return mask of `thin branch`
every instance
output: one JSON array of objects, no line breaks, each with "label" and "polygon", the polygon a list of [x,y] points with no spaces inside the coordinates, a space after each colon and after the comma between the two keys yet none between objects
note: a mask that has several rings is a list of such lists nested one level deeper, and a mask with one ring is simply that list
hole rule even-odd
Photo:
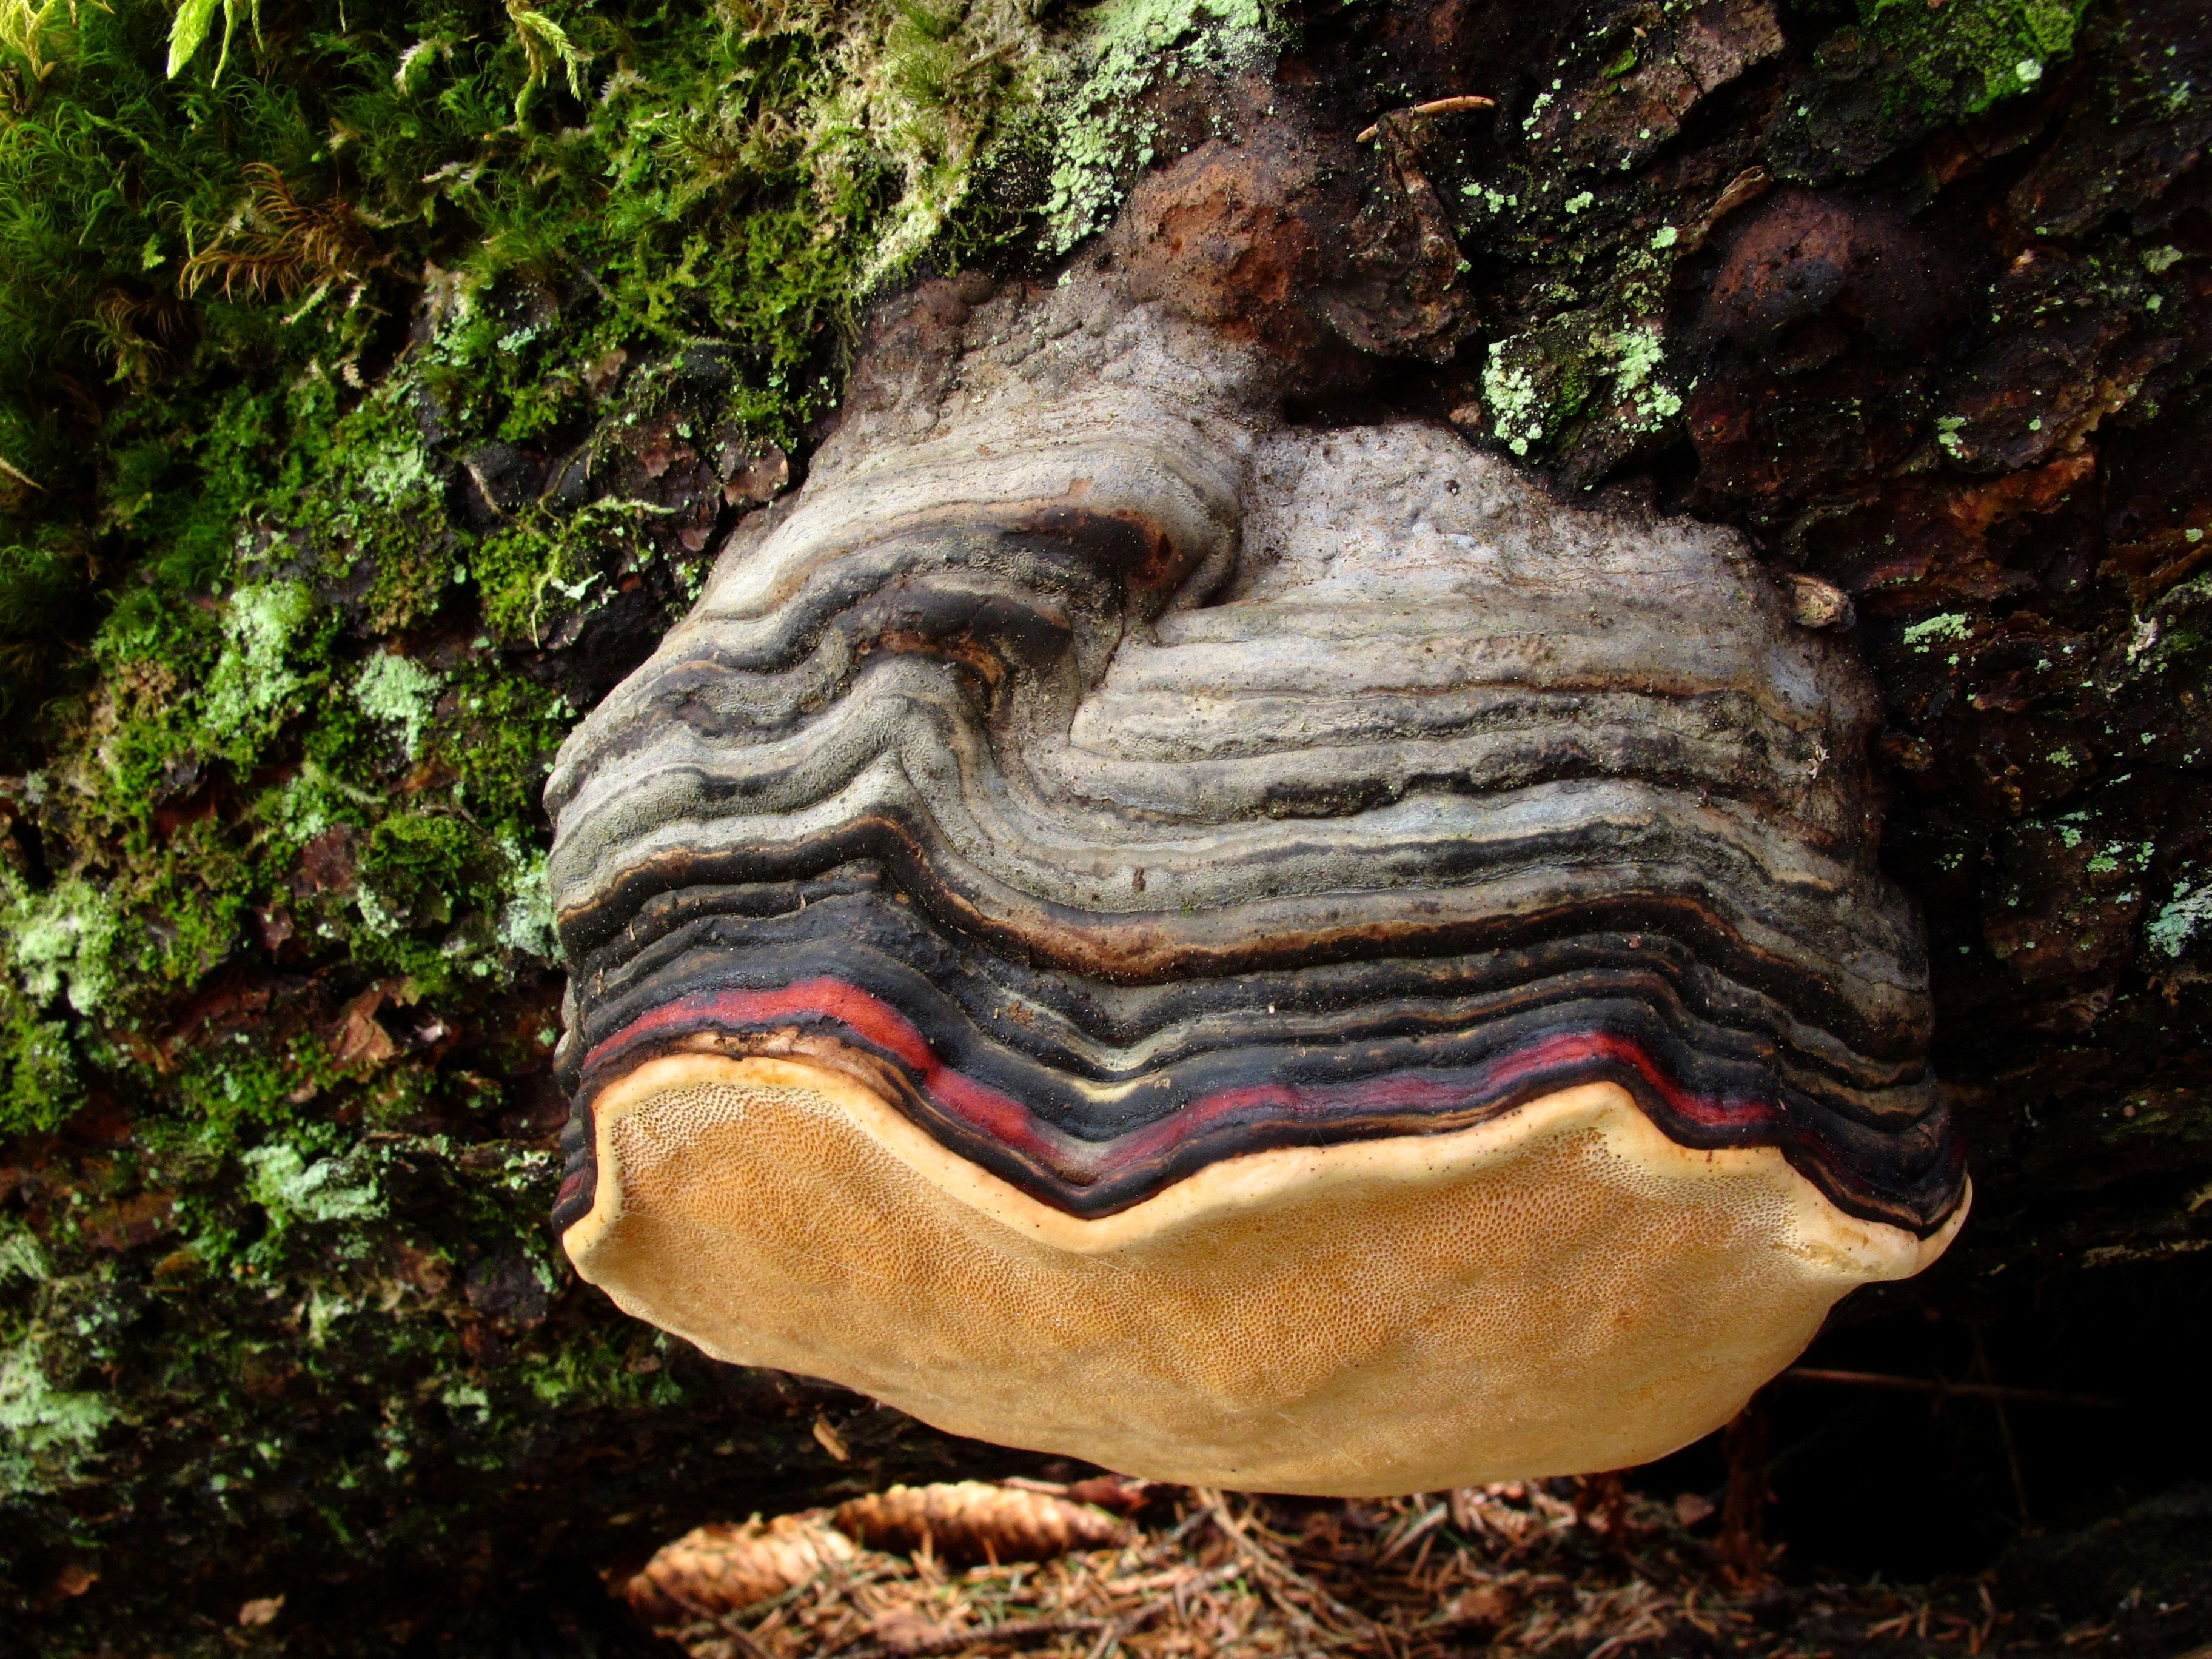
[{"label": "thin branch", "polygon": [[[1407,117],[1419,118],[1467,112],[1495,107],[1496,100],[1482,95],[1459,95],[1436,100],[1413,106],[1401,112]],[[1358,135],[1355,142],[1362,144],[1374,142],[1379,135],[1382,125],[1379,122],[1366,128]]]},{"label": "thin branch", "polygon": [[1111,1627],[1115,1621],[1095,1617],[1067,1619],[1046,1618],[1009,1620],[993,1626],[977,1626],[913,1643],[885,1644],[859,1650],[854,1659],[927,1659],[961,1653],[972,1647],[991,1644],[1040,1641],[1063,1635],[1085,1633]]}]

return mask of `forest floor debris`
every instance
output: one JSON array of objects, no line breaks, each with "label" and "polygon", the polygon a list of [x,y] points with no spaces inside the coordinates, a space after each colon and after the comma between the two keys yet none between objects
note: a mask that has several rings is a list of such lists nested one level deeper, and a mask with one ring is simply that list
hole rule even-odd
[{"label": "forest floor debris", "polygon": [[[839,1512],[823,1510],[716,1532],[783,1548],[794,1528],[838,1538],[816,1572],[759,1600],[702,1576],[697,1533],[665,1550],[623,1589],[640,1613],[695,1659],[932,1659],[1020,1651],[1083,1659],[1201,1659],[1321,1653],[1413,1659],[1495,1649],[1602,1659],[1626,1655],[1758,1655],[1762,1659],[1889,1659],[1893,1656],[2121,1655],[2130,1659],[2212,1659],[2212,1608],[2203,1596],[2174,1604],[2138,1593],[2103,1618],[2069,1620],[2054,1609],[2003,1605],[1989,1574],[1905,1587],[1789,1571],[1778,1553],[1751,1576],[1729,1571],[1711,1533],[1711,1503],[1654,1500],[1605,1477],[1489,1485],[1396,1499],[1334,1501],[1262,1498],[1139,1483],[927,1488],[940,1512],[964,1503],[963,1552],[987,1558],[964,1569],[947,1562],[926,1533],[907,1554],[843,1544]],[[1134,1522],[1123,1544],[1015,1560],[992,1541],[994,1504],[1032,1549],[1056,1506],[1077,1510],[1077,1496],[1101,1498]],[[1108,1534],[1118,1519],[1093,1505],[1091,1527]],[[1083,1536],[1062,1519],[1058,1536]]]}]

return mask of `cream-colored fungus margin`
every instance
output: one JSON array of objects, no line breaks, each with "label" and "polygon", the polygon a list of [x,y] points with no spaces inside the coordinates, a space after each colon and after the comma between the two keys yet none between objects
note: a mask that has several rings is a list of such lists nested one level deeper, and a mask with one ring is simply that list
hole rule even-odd
[{"label": "cream-colored fungus margin", "polygon": [[597,1200],[563,1238],[579,1272],[626,1309],[722,1359],[828,1376],[960,1435],[1085,1458],[1127,1474],[1235,1488],[1335,1495],[1392,1495],[1484,1480],[1612,1469],[1649,1461],[1713,1430],[1803,1349],[1832,1303],[1856,1285],[1917,1273],[1947,1248],[1966,1206],[1931,1239],[1844,1215],[1771,1147],[1701,1152],[1673,1143],[1613,1084],[1570,1087],[1455,1133],[1255,1152],[1219,1161],[1120,1214],[1085,1221],[1049,1207],[945,1149],[870,1090],[826,1067],[771,1059],[687,1055],[650,1060],[597,1097]]}]

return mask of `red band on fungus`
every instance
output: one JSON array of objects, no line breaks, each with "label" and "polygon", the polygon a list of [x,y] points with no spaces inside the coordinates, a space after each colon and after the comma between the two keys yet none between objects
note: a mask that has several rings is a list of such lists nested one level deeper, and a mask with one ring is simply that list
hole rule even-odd
[{"label": "red band on fungus", "polygon": [[1704,1129],[1755,1134],[1780,1122],[1779,1108],[1759,1098],[1706,1097],[1684,1087],[1632,1038],[1606,1031],[1554,1033],[1480,1067],[1474,1081],[1415,1067],[1338,1084],[1264,1083],[1213,1091],[1192,1099],[1166,1117],[1104,1142],[1085,1142],[1045,1124],[1023,1103],[944,1063],[923,1034],[896,1009],[863,989],[834,978],[819,976],[771,991],[727,990],[688,995],[643,1016],[595,1046],[584,1060],[587,1073],[634,1048],[655,1049],[652,1039],[709,1030],[733,1035],[769,1030],[805,1017],[831,1022],[904,1065],[921,1093],[943,1115],[1022,1158],[1085,1187],[1161,1160],[1172,1150],[1226,1118],[1263,1113],[1273,1122],[1443,1115],[1518,1095],[1529,1082],[1552,1081],[1604,1066],[1632,1069],[1677,1121]]}]

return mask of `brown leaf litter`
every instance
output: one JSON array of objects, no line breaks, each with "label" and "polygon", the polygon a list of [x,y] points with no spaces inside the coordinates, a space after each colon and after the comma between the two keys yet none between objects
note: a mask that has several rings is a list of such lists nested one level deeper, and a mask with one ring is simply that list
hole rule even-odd
[{"label": "brown leaf litter", "polygon": [[2129,1629],[2064,1624],[2047,1611],[2000,1607],[1985,1576],[1917,1588],[1821,1580],[1784,1587],[1771,1576],[1779,1551],[1747,1574],[1690,1526],[1711,1521],[1712,1504],[1687,1494],[1663,1504],[1603,1477],[1490,1485],[1399,1499],[1331,1501],[1252,1497],[1107,1479],[1069,1487],[1036,1482],[895,1488],[841,1507],[697,1531],[665,1549],[622,1590],[641,1617],[696,1659],[905,1659],[1023,1651],[1082,1659],[1224,1659],[1329,1653],[1413,1659],[1493,1649],[1603,1659],[1620,1655],[1757,1655],[1761,1659],[1880,1659],[1959,1655],[2179,1654],[2197,1632],[2200,1608],[2144,1607]]}]

